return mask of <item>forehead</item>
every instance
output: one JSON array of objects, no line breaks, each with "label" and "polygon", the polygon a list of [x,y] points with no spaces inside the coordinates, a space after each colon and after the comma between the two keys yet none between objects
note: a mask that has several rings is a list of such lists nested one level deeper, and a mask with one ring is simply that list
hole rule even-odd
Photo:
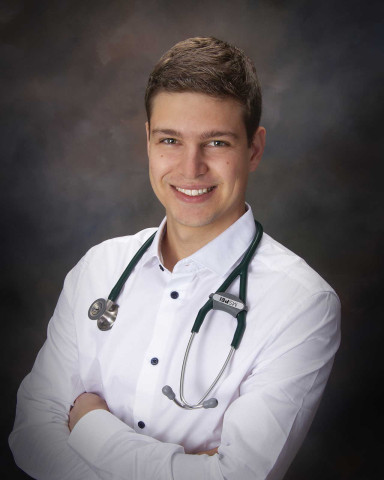
[{"label": "forehead", "polygon": [[172,128],[203,131],[208,129],[228,130],[232,130],[238,133],[245,132],[244,115],[244,107],[237,101],[230,97],[219,98],[200,93],[192,92],[160,92],[152,100],[151,118],[150,119],[151,129],[158,128]]}]

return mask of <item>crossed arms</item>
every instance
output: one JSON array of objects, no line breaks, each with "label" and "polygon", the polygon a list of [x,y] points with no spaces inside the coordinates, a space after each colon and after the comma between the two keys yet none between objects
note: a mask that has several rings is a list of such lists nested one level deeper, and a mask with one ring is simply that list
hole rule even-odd
[{"label": "crossed arms", "polygon": [[[339,342],[339,301],[333,292],[324,291],[309,295],[293,308],[274,338],[273,344],[265,346],[263,357],[240,385],[239,394],[229,406],[224,415],[218,454],[213,450],[204,455],[186,454],[181,444],[162,442],[148,435],[139,434],[109,410],[103,399],[98,396],[79,396],[86,390],[79,374],[77,335],[75,326],[71,318],[71,309],[74,302],[75,285],[65,288],[49,326],[47,341],[38,356],[32,371],[23,382],[19,390],[16,423],[9,440],[16,463],[32,477],[41,480],[147,480],[155,478],[159,480],[194,480],[199,479],[222,480],[276,480],[282,478],[305,436],[316,410],[326,383]],[[70,411],[72,403],[77,398],[74,408]]]}]

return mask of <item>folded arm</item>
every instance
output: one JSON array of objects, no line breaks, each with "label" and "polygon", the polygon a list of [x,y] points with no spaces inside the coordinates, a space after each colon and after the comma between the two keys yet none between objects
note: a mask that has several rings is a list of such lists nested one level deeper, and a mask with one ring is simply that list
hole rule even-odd
[{"label": "folded arm", "polygon": [[[108,405],[96,402],[90,409],[79,400],[69,415],[72,401],[85,391],[78,374],[76,334],[71,317],[70,298],[77,285],[73,278],[60,297],[56,312],[49,326],[47,342],[39,354],[32,372],[23,382],[19,390],[17,414],[14,430],[10,437],[10,444],[17,464],[34,478],[54,480],[93,479],[131,479],[186,480],[190,479],[231,480],[263,479],[276,480],[281,478],[300,445],[309,427],[328,377],[339,341],[338,321],[339,305],[337,298],[328,292],[306,300],[292,316],[278,335],[270,352],[266,349],[260,361],[240,387],[240,396],[230,406],[225,414],[219,454],[195,455],[186,454],[180,445],[161,442],[151,437],[139,434],[108,411]],[[78,275],[79,267],[70,276]]]},{"label": "folded arm", "polygon": [[[75,427],[69,439],[69,444],[103,479],[112,478],[148,479],[153,478],[172,478],[176,480],[202,479],[219,480],[276,480],[282,478],[305,436],[315,413],[328,377],[339,342],[339,302],[333,294],[325,293],[306,300],[300,307],[300,312],[293,312],[291,320],[275,340],[270,355],[267,349],[261,361],[241,386],[240,395],[230,406],[225,414],[219,455],[188,455],[145,435],[139,435],[110,413],[99,410],[91,412],[83,417]],[[91,437],[97,436],[96,431],[101,435],[92,443],[86,441]],[[312,322],[313,314],[317,319]]]}]

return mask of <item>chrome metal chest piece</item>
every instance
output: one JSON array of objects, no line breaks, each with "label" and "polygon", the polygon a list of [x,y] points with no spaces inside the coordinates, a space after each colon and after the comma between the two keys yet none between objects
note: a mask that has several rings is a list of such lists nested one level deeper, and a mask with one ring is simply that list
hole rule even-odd
[{"label": "chrome metal chest piece", "polygon": [[100,330],[105,331],[111,329],[116,319],[118,311],[118,305],[109,299],[107,300],[101,298],[94,301],[90,307],[88,311],[88,317],[92,320],[97,320],[97,325]]}]

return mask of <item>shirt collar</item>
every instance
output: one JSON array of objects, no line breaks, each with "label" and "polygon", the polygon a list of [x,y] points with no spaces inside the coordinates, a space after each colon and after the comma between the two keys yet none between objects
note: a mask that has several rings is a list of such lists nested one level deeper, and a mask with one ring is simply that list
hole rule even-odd
[{"label": "shirt collar", "polygon": [[150,263],[157,263],[162,265],[163,261],[160,247],[161,243],[166,227],[166,217],[164,217],[156,233],[153,241],[148,249],[145,253],[143,257],[143,265]]},{"label": "shirt collar", "polygon": [[[193,254],[181,260],[176,264],[175,269],[181,264],[193,262],[218,274],[224,276],[246,251],[250,244],[256,232],[256,228],[251,207],[247,204],[247,210],[240,218],[217,237]],[[145,263],[155,260],[162,264],[163,262],[160,247],[162,238],[164,234],[166,226],[166,216],[161,223],[157,231],[153,241],[147,252]]]}]

